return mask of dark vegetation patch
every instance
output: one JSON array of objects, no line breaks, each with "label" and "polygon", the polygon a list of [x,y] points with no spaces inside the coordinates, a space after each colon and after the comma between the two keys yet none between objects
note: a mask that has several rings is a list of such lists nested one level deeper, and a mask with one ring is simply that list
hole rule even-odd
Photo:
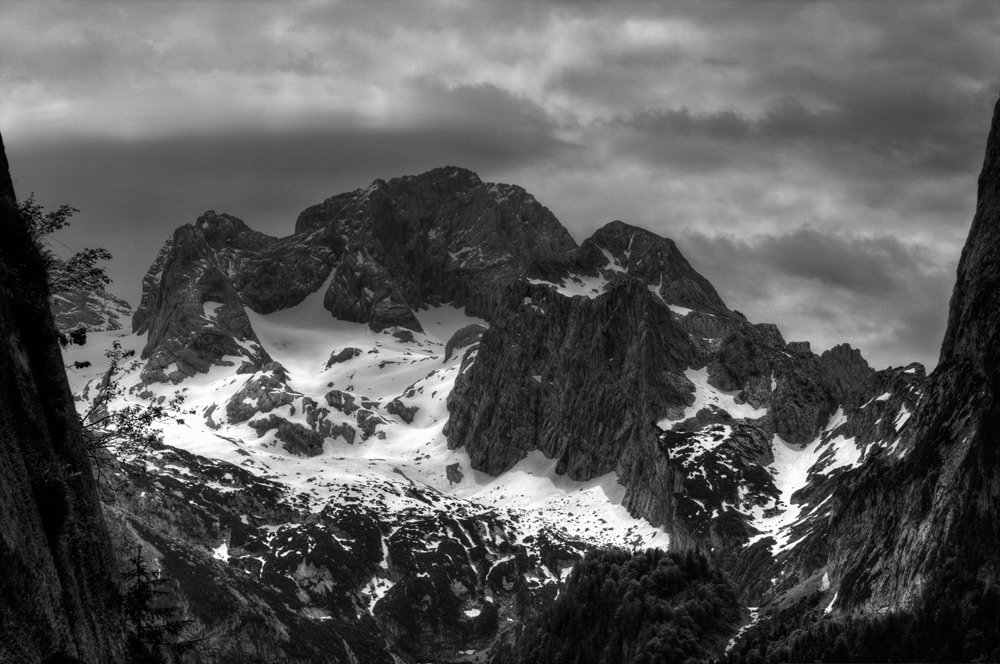
[{"label": "dark vegetation patch", "polygon": [[496,661],[527,663],[570,662],[634,663],[707,661],[718,654],[738,623],[740,612],[735,591],[719,573],[711,568],[707,559],[698,553],[674,554],[655,549],[636,553],[614,549],[589,553],[574,568],[559,597],[528,622],[515,641],[498,649]]}]

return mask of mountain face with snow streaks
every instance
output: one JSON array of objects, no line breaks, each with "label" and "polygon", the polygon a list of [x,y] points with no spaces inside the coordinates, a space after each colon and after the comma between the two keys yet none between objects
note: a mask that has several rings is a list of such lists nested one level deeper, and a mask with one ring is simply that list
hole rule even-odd
[{"label": "mountain face with snow streaks", "polygon": [[[205,572],[241,588],[240,616],[269,606],[255,636],[192,598],[191,613],[235,653],[267,653],[312,662],[330,634],[339,635],[327,661],[421,660],[470,661],[515,638],[518,626],[552,600],[573,563],[591,549],[659,546],[703,552],[720,566],[749,606],[780,607],[808,594],[833,612],[907,607],[954,548],[993,562],[982,550],[995,534],[995,447],[990,446],[996,325],[992,318],[997,187],[995,128],[980,185],[980,204],[963,260],[940,367],[928,378],[919,364],[876,371],[846,343],[819,354],[730,308],[669,240],[617,220],[578,245],[552,214],[519,186],[484,183],[472,172],[448,166],[331,197],[299,214],[292,236],[273,239],[232,216],[210,212],[176,231],[150,266],[131,334],[104,333],[141,353],[144,363],[118,404],[185,398],[164,429],[166,445],[146,461],[126,460],[119,472],[133,493],[113,508],[132,536],[161,552],[189,598],[198,594],[190,580]],[[98,366],[74,377],[82,399],[98,394]],[[978,529],[964,545],[955,523]],[[70,360],[96,351],[69,348]]]},{"label": "mountain face with snow streaks", "polygon": [[57,329],[65,333],[82,328],[88,331],[117,330],[126,327],[133,314],[132,308],[128,303],[105,291],[68,290],[52,294],[51,310]]}]

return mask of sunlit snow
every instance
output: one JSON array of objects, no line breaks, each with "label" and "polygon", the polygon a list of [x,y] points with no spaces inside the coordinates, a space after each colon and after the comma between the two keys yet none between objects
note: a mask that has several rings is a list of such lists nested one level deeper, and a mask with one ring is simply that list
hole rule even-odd
[{"label": "sunlit snow", "polygon": [[[663,531],[629,515],[621,503],[625,491],[613,473],[581,483],[555,473],[556,462],[534,451],[504,475],[495,478],[473,470],[464,449],[450,450],[442,431],[448,417],[446,401],[460,369],[465,349],[460,349],[444,362],[444,345],[456,330],[473,323],[486,323],[448,305],[415,312],[425,333],[415,333],[413,341],[403,341],[388,332],[375,333],[365,325],[336,320],[322,306],[325,285],[296,306],[267,315],[246,311],[263,348],[288,370],[290,389],[302,396],[272,412],[290,421],[306,425],[303,402],[306,396],[324,405],[324,394],[334,388],[376,402],[375,412],[387,422],[379,427],[386,435],[348,444],[343,438],[327,439],[319,457],[300,457],[284,452],[272,429],[261,436],[245,422],[228,424],[225,405],[252,375],[234,373],[245,357],[224,358],[231,366],[215,366],[176,385],[156,383],[146,387],[153,398],[184,395],[183,412],[161,423],[166,444],[206,457],[225,461],[287,486],[287,495],[317,513],[330,501],[372,506],[391,514],[407,509],[433,509],[458,515],[476,515],[491,510],[514,517],[523,537],[546,528],[597,544],[631,547],[667,546],[670,538]],[[91,382],[90,396],[107,364],[103,351],[115,340],[138,354],[146,338],[117,332],[92,333],[86,346],[67,348],[66,361],[91,360],[92,368],[69,372],[74,392],[79,393]],[[418,409],[411,425],[384,410],[395,397]],[[371,579],[371,607],[392,583],[378,577]],[[326,367],[331,354],[347,348],[359,348],[360,355]],[[329,422],[357,424],[353,418],[331,408]],[[445,467],[457,463],[464,478],[457,484],[449,480]],[[144,402],[137,396],[126,393],[114,405]],[[205,318],[213,319],[220,304],[205,303]],[[138,372],[123,378],[125,388],[138,384]],[[719,395],[724,408],[735,407],[728,395]],[[420,487],[422,500],[408,494],[409,487]],[[224,543],[215,556],[229,555]],[[214,430],[206,424],[208,416],[219,428]],[[218,490],[233,490],[221,483]]]},{"label": "sunlit snow", "polygon": [[[763,408],[756,408],[747,403],[737,403],[735,399],[738,392],[728,392],[709,385],[708,368],[690,369],[685,371],[685,376],[694,386],[694,403],[686,408],[683,414],[679,419],[684,420],[695,416],[697,412],[707,407],[714,406],[729,413],[733,417],[739,419],[757,419],[766,415],[767,411]],[[664,419],[657,423],[661,429],[667,430],[673,425],[671,419]]]},{"label": "sunlit snow", "polygon": [[[773,516],[764,517],[764,508],[754,507],[751,524],[760,533],[750,538],[748,546],[766,537],[774,537],[775,543],[771,549],[772,556],[793,547],[803,538],[791,541],[791,526],[796,525],[802,515],[802,504],[793,501],[793,495],[808,484],[812,474],[826,475],[838,469],[857,467],[861,462],[863,451],[857,445],[854,439],[839,435],[833,436],[832,432],[847,421],[842,408],[838,408],[818,437],[809,444],[799,447],[787,443],[775,433],[772,443],[774,461],[769,468],[775,487],[781,492],[776,506],[780,509]],[[811,508],[810,513],[820,507],[821,503]]]}]

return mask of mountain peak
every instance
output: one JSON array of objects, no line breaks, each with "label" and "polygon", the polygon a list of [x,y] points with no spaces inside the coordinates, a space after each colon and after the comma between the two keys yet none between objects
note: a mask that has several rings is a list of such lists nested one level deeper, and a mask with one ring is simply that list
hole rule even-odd
[{"label": "mountain peak", "polygon": [[441,167],[434,168],[414,176],[405,176],[411,178],[431,181],[450,180],[455,180],[473,183],[482,181],[476,172],[466,168],[457,166],[446,165]]},{"label": "mountain peak", "polygon": [[591,237],[584,241],[576,254],[576,261],[586,269],[604,271],[621,272],[640,279],[658,294],[667,303],[687,308],[719,313],[728,317],[737,317],[728,308],[711,283],[694,269],[681,253],[672,239],[660,236],[649,230],[618,220],[614,220],[599,228]]}]

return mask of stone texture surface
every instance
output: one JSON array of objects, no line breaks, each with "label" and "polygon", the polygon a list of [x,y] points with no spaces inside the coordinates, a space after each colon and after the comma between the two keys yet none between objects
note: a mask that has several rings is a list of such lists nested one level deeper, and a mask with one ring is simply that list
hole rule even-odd
[{"label": "stone texture surface", "polygon": [[669,523],[672,490],[667,458],[657,448],[655,422],[666,415],[670,404],[683,404],[692,398],[690,385],[680,372],[696,362],[697,350],[663,304],[639,281],[627,278],[598,299],[567,298],[542,285],[519,283],[509,287],[481,342],[476,360],[460,377],[448,401],[450,416],[445,432],[452,447],[465,446],[474,469],[496,475],[509,469],[529,451],[539,449],[548,457],[559,459],[557,471],[581,481],[616,470],[627,487],[626,505],[657,523]]},{"label": "stone texture surface", "polygon": [[257,413],[267,413],[279,407],[291,404],[299,394],[292,391],[287,384],[287,374],[280,363],[273,362],[264,366],[262,372],[253,374],[226,404],[227,419],[231,424],[245,421]]},{"label": "stone texture surface", "polygon": [[282,448],[291,454],[308,457],[322,454],[325,436],[298,423],[294,423],[272,413],[266,418],[261,418],[248,422],[249,426],[255,430],[259,436],[263,436],[267,431],[274,430],[276,439],[282,441]]},{"label": "stone texture surface", "polygon": [[609,279],[623,274],[638,279],[655,290],[666,302],[687,308],[721,314],[726,317],[736,316],[726,306],[710,282],[697,272],[681,254],[672,240],[661,237],[647,230],[619,221],[613,221],[600,228],[581,245],[575,256],[575,261],[584,271],[601,273]]},{"label": "stone texture surface", "polygon": [[[246,296],[235,287],[239,275],[230,277],[231,262],[225,254],[234,252],[233,245],[259,246],[267,237],[249,230],[238,219],[208,212],[193,226],[189,225],[178,228],[168,246],[161,252],[145,277],[142,301],[133,318],[133,332],[149,334],[141,355],[147,362],[143,370],[143,378],[148,382],[175,381],[204,371],[227,358],[243,358],[259,368],[271,360],[258,341],[243,307]],[[211,316],[206,303],[222,304]],[[274,266],[270,272],[282,273]],[[262,269],[261,274],[271,273]]]},{"label": "stone texture surface", "polygon": [[399,399],[395,399],[386,406],[386,412],[399,416],[407,424],[412,423],[418,409],[416,406],[407,406]]},{"label": "stone texture surface", "polygon": [[[376,326],[388,327],[377,316],[387,316],[387,321],[404,320],[400,305],[416,306],[450,302],[476,316],[488,318],[498,301],[504,286],[520,276],[543,277],[577,247],[567,231],[549,211],[519,186],[483,183],[475,173],[461,168],[442,167],[417,176],[375,182],[365,190],[338,195],[304,211],[296,221],[296,234],[316,233],[344,239],[346,250],[328,298],[329,306],[353,308],[354,318],[366,323],[376,314]],[[362,305],[357,304],[359,288],[373,291]],[[386,312],[367,310],[384,300]],[[351,293],[346,303],[335,295]]]},{"label": "stone texture surface", "polygon": [[0,581],[0,662],[31,662],[80,661],[94,664],[123,661],[119,606],[113,552],[84,446],[83,434],[66,378],[49,304],[43,262],[20,219],[3,145],[0,141],[0,307],[0,421]]},{"label": "stone texture surface", "polygon": [[487,328],[479,324],[472,324],[463,327],[455,332],[447,342],[445,350],[444,361],[447,362],[455,351],[472,345],[478,343]]},{"label": "stone texture surface", "polygon": [[362,351],[360,349],[348,347],[332,353],[325,366],[329,368],[335,364],[344,362],[360,355]]},{"label": "stone texture surface", "polygon": [[[476,316],[490,315],[505,285],[523,276],[544,278],[565,262],[577,245],[554,216],[523,189],[510,185],[484,183],[471,171],[449,167],[386,182],[379,180],[366,189],[342,194],[302,212],[292,235],[276,239],[252,230],[240,219],[209,210],[192,225],[181,226],[158,254],[144,279],[142,299],[133,319],[133,331],[149,335],[141,357],[147,360],[146,382],[181,380],[233,356],[259,368],[270,361],[251,328],[243,306],[263,315],[294,305],[329,281],[324,292],[324,305],[336,318],[368,324],[374,331],[397,328],[422,331],[413,310],[418,307],[450,302]],[[220,316],[206,316],[205,302],[223,303]]]},{"label": "stone texture surface", "polygon": [[51,309],[57,329],[65,333],[82,327],[90,331],[121,330],[134,314],[128,303],[106,291],[92,291],[71,290],[56,293],[52,296]]},{"label": "stone texture surface", "polygon": [[[996,256],[1000,247],[1000,101],[996,104],[980,179],[976,211],[959,266],[939,364],[926,383],[924,398],[914,408],[901,445],[910,451],[902,459],[886,458],[868,468],[855,484],[841,494],[831,535],[836,543],[830,562],[841,585],[839,606],[875,609],[914,602],[935,575],[974,575],[979,582],[996,584],[1000,578],[1000,561],[996,544],[1000,535],[1000,449],[995,442],[1000,418],[1000,386],[997,382],[997,361],[1000,357],[1000,271]],[[916,366],[906,369],[914,379],[920,372]]]}]

